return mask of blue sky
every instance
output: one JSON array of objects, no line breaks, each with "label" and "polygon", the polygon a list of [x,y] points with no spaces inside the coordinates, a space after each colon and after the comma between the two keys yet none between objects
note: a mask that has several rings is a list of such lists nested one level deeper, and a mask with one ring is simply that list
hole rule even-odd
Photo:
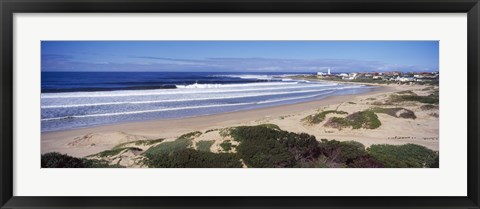
[{"label": "blue sky", "polygon": [[439,41],[41,41],[42,71],[63,71],[72,72],[101,71],[124,72],[128,71],[141,72],[249,72],[312,72],[323,71],[330,67],[334,72],[399,71],[438,71],[439,61]]}]

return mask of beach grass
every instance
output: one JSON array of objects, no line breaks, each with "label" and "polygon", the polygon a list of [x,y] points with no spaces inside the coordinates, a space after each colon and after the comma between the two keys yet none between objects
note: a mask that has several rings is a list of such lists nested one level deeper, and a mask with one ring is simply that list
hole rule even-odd
[{"label": "beach grass", "polygon": [[392,102],[396,103],[400,102],[411,101],[423,103],[428,104],[438,104],[439,102],[439,96],[438,91],[426,96],[421,96],[414,94],[404,94],[398,95],[400,94],[394,94],[390,95],[390,97],[389,101]]},{"label": "beach grass", "polygon": [[302,121],[308,124],[318,124],[324,121],[326,117],[326,115],[331,114],[348,114],[347,112],[341,111],[331,110],[327,110],[329,111],[323,111],[319,113],[312,115],[310,115],[302,119]]},{"label": "beach grass", "polygon": [[154,144],[159,143],[165,140],[164,138],[158,138],[160,139],[146,140],[140,140],[128,142],[122,143],[118,145],[115,146],[114,149],[117,148],[121,148],[126,146],[127,145],[145,146],[149,146]]},{"label": "beach grass", "polygon": [[192,138],[180,137],[175,140],[176,141],[167,142],[163,142],[155,146],[151,147],[147,150],[145,151],[144,155],[154,155],[160,153],[169,153],[177,150],[181,150],[186,149],[190,146],[192,145]]},{"label": "beach grass", "polygon": [[260,124],[259,126],[268,128],[272,129],[281,130],[279,126],[275,124]]},{"label": "beach grass", "polygon": [[334,117],[330,118],[330,120],[325,123],[325,127],[330,127],[340,129],[348,127],[352,127],[354,129],[358,129],[362,128],[369,129],[375,129],[381,126],[381,123],[374,111],[370,110],[363,110],[365,111],[356,112],[347,116],[346,118]]},{"label": "beach grass", "polygon": [[177,138],[180,139],[190,139],[201,136],[202,134],[202,132],[198,131],[193,131],[195,132],[190,132],[182,135],[179,137]]}]

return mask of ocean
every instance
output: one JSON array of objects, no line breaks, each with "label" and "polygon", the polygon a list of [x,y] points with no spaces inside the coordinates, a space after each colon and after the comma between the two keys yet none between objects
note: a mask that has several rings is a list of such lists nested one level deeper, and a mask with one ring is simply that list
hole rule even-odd
[{"label": "ocean", "polygon": [[245,73],[217,72],[213,73],[199,72],[42,72],[41,93],[41,122],[42,132],[66,130],[87,127],[128,122],[162,119],[182,118],[245,110],[311,101],[335,95],[356,94],[371,91],[373,87],[353,84],[342,84],[327,82],[317,82],[291,79],[286,77],[300,73]]}]

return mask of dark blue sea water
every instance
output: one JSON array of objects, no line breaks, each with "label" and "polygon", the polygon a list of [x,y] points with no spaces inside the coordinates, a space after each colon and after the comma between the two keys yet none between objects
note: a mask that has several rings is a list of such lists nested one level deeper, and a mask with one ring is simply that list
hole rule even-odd
[{"label": "dark blue sea water", "polygon": [[286,77],[293,73],[227,73],[149,72],[42,72],[41,114],[42,132],[63,130],[135,121],[190,117],[251,109],[296,103],[320,99],[333,95],[354,94],[370,91],[372,87],[349,84],[340,84],[328,82],[311,82],[304,80],[294,80]]},{"label": "dark blue sea water", "polygon": [[[190,72],[126,72],[42,72],[42,93],[60,92],[99,91],[126,90],[164,89],[169,89],[174,88],[178,85],[203,84],[225,84],[248,83],[263,82],[275,80],[272,76],[282,76],[286,73],[249,73],[249,76],[244,73],[229,73],[225,77],[226,73]],[[235,75],[242,76],[244,77],[236,77]]]}]

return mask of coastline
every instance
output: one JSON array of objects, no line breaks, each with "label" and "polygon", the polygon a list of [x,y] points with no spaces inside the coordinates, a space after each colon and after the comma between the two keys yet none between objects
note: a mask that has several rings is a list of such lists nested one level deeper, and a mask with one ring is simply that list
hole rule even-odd
[{"label": "coastline", "polygon": [[[413,86],[387,85],[374,85],[379,87],[369,92],[359,94],[332,96],[318,100],[293,104],[233,112],[177,119],[159,120],[125,123],[62,131],[46,132],[41,134],[41,153],[58,152],[77,157],[83,157],[110,149],[121,143],[138,140],[149,140],[163,138],[167,140],[172,140],[183,134],[194,131],[208,132],[206,130],[218,129],[244,125],[255,125],[269,123],[276,124],[283,130],[295,132],[305,132],[316,136],[318,141],[323,138],[345,141],[353,140],[361,142],[367,147],[373,144],[400,144],[413,143],[428,147],[433,150],[438,150],[438,140],[423,140],[399,139],[389,140],[396,132],[392,130],[392,136],[386,136],[385,133],[390,133],[391,127],[387,125],[376,130],[353,130],[335,131],[302,125],[300,119],[322,108],[342,107],[351,111],[359,111],[356,109],[364,109],[370,105],[358,104],[370,97],[377,97],[404,90],[419,87]],[[382,115],[380,119],[387,121],[392,119]],[[345,103],[355,101],[356,105],[349,105]],[[438,123],[436,132],[438,139]],[[436,135],[433,129],[432,136]],[[398,130],[400,133],[405,130]]]}]

